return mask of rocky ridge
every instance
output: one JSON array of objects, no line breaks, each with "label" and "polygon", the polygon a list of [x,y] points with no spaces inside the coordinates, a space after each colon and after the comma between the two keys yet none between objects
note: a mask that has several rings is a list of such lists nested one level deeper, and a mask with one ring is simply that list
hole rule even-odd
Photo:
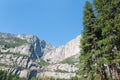
[{"label": "rocky ridge", "polygon": [[80,43],[80,36],[78,36],[78,37],[70,41],[65,45],[61,46],[50,51],[46,54],[43,56],[44,60],[50,63],[58,63],[64,59],[65,59],[74,55],[79,54],[80,48],[79,49]]},{"label": "rocky ridge", "polygon": [[[78,57],[76,58],[75,56],[78,56],[80,49],[79,50],[79,46],[80,36],[72,40],[65,45],[57,48],[54,47],[47,42],[43,40],[42,40],[37,37],[33,35],[26,35],[20,34],[16,35],[14,34],[0,33],[0,69],[5,70],[14,74],[16,74],[20,76],[21,77],[25,77],[29,78],[36,77],[41,77],[46,76],[58,78],[69,78],[74,76],[77,74],[75,74],[78,69],[76,65],[77,63],[75,60],[76,64],[71,64],[67,62],[66,62],[63,60],[67,60],[67,58],[72,59],[78,60]],[[62,60],[63,61],[65,62],[63,64]],[[70,57],[71,57],[73,58],[68,58]],[[72,57],[73,55],[74,57]]]}]

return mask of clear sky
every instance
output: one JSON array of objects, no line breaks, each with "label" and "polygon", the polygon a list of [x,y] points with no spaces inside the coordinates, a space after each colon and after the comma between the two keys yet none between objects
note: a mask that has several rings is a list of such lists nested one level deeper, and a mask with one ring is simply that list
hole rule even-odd
[{"label": "clear sky", "polygon": [[0,0],[0,32],[3,32],[15,34],[31,34],[36,35],[41,39],[43,39],[47,41],[53,45],[57,46],[65,44],[67,42],[72,39],[81,34],[82,26],[82,14],[84,5],[86,0]]}]

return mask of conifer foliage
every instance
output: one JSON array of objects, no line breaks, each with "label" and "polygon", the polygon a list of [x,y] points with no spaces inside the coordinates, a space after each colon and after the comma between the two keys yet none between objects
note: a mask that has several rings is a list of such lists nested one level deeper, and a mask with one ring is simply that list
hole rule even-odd
[{"label": "conifer foliage", "polygon": [[120,80],[120,0],[94,0],[93,4],[87,1],[85,5],[83,17],[83,22],[84,28],[82,33],[81,46],[80,65],[81,63],[80,69],[80,73],[82,73],[82,77],[84,77],[89,80]]},{"label": "conifer foliage", "polygon": [[82,68],[80,72],[85,75],[86,73],[89,77],[93,76],[91,74],[90,76],[91,72],[90,70],[92,69],[91,61],[92,63],[92,57],[91,59],[92,55],[92,54],[91,50],[95,48],[95,42],[94,44],[95,38],[94,32],[95,16],[93,11],[92,4],[91,3],[87,1],[84,8],[85,8],[84,13],[83,11],[84,15],[83,20],[84,28],[81,41],[81,49],[82,47],[81,54],[81,58],[80,56],[81,60],[80,60]]}]

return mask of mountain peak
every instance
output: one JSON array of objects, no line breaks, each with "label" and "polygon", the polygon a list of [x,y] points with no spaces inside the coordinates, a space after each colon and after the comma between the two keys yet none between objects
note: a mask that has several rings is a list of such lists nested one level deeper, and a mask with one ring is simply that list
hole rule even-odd
[{"label": "mountain peak", "polygon": [[[16,34],[0,33],[0,64],[3,66],[0,66],[1,71],[2,70],[5,70],[14,74],[16,74],[20,76],[21,77],[25,77],[29,78],[36,77],[44,77],[44,75],[47,76],[51,77],[53,76],[57,78],[61,78],[60,75],[64,76],[62,78],[66,78],[66,76],[68,76],[67,78],[69,78],[75,76],[75,73],[78,69],[75,65],[67,63],[63,63],[63,64],[60,62],[68,58],[72,57],[72,59],[79,59],[75,57],[78,56],[80,49],[79,50],[80,42],[80,36],[78,36],[74,39],[73,39],[64,45],[57,47],[57,48],[53,46],[49,43],[44,40],[40,39],[36,36],[32,35],[18,34]],[[65,71],[65,73],[60,74],[62,73],[59,71]],[[78,60],[73,60],[76,61]]]},{"label": "mountain peak", "polygon": [[79,54],[80,50],[79,45],[80,47],[80,40],[81,36],[80,35],[78,36],[74,39],[73,39],[64,45],[63,46],[59,46],[59,47],[54,49],[47,53],[43,56],[44,60],[50,63],[57,63],[63,60],[64,59],[74,55]]}]

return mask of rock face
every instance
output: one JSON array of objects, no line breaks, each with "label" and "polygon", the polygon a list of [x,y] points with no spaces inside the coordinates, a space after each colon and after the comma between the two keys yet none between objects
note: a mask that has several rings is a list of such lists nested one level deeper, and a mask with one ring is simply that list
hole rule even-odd
[{"label": "rock face", "polygon": [[79,46],[80,48],[80,36],[78,36],[78,37],[72,40],[65,45],[63,46],[59,46],[61,47],[56,48],[53,50],[52,50],[43,56],[44,60],[50,63],[57,63],[61,61],[66,58],[70,57],[74,55],[79,54],[80,50]]},{"label": "rock face", "polygon": [[37,65],[39,64],[37,62],[41,56],[47,52],[48,52],[55,48],[48,43],[43,40],[41,40],[37,37],[32,35],[24,35],[18,34],[20,35],[15,35],[4,33],[0,33],[0,69],[8,71],[13,73],[14,74],[20,75],[20,77],[28,77],[33,70],[41,70],[41,65]]},{"label": "rock face", "polygon": [[[45,53],[50,51],[55,48],[48,43],[43,40],[41,40],[37,37],[32,35],[21,35],[23,34],[13,35],[4,33],[0,33],[0,39],[4,40],[4,42],[8,44],[11,43],[13,43],[10,45],[14,45],[16,46],[12,47],[11,46],[7,48],[6,49],[4,44],[0,46],[3,46],[0,48],[1,52],[8,52],[9,51],[14,53],[18,53],[22,54],[27,55],[35,59],[37,59],[39,57],[43,56],[44,53],[45,55]],[[17,45],[17,44],[21,44],[22,45]]]},{"label": "rock face", "polygon": [[46,71],[48,71],[55,72],[53,71],[58,72],[66,72],[71,73],[77,71],[78,69],[78,68],[74,66],[76,65],[69,64],[65,63],[67,64],[63,64],[57,63],[59,64],[50,65],[46,67]]},{"label": "rock face", "polygon": [[77,74],[73,73],[67,73],[55,72],[42,72],[44,73],[39,73],[38,72],[37,77],[41,77],[46,76],[51,77],[64,79],[68,79],[75,76]]},{"label": "rock face", "polygon": [[[0,33],[0,68],[1,70],[5,70],[14,74],[16,74],[20,76],[21,77],[29,78],[36,77],[43,77],[45,76],[59,78],[67,78],[65,79],[72,77],[76,75],[75,73],[78,69],[77,67],[78,59],[78,55],[80,50],[79,47],[80,40],[80,36],[72,40],[65,45],[57,48],[54,47],[47,42],[43,40],[42,40],[37,37],[33,35],[29,35],[19,34],[18,35],[14,34]],[[72,62],[67,62],[67,60],[71,61]]]}]

